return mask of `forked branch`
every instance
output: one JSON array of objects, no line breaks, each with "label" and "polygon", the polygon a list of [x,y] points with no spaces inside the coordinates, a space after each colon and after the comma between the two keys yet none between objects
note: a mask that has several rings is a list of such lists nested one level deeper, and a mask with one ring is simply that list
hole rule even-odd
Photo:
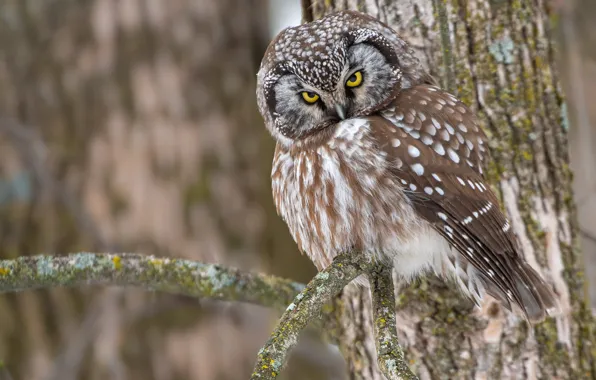
[{"label": "forked branch", "polygon": [[297,342],[300,332],[311,322],[321,317],[324,305],[342,290],[348,283],[361,274],[368,274],[372,285],[376,335],[380,367],[389,379],[416,379],[405,363],[403,353],[397,342],[393,290],[389,269],[370,264],[364,256],[353,253],[338,256],[330,266],[316,275],[306,287],[291,281],[263,274],[249,273],[194,261],[170,258],[160,258],[131,253],[115,254],[76,253],[63,256],[51,256],[45,255],[22,257],[12,260],[0,260],[0,293],[13,292],[42,288],[84,286],[88,285],[123,286],[136,286],[151,290],[202,298],[247,302],[275,308],[281,310],[289,304],[265,347],[261,350],[251,379],[275,379],[285,364],[287,356]]},{"label": "forked branch", "polygon": [[286,310],[268,341],[259,354],[251,380],[275,380],[286,363],[287,356],[292,348],[296,345],[300,332],[306,327],[308,323],[321,316],[323,306],[336,295],[352,280],[362,274],[367,274],[370,280],[373,299],[374,327],[377,345],[378,361],[381,370],[389,380],[416,380],[417,378],[410,370],[405,361],[403,352],[397,340],[395,309],[395,301],[390,268],[382,265],[376,265],[369,263],[363,255],[351,253],[336,257],[330,266],[316,275],[313,279]]},{"label": "forked branch", "polygon": [[275,379],[286,364],[287,356],[292,348],[296,345],[300,332],[312,321],[321,316],[323,306],[342,290],[347,284],[359,275],[366,272],[370,266],[360,255],[350,254],[338,255],[329,267],[318,273],[308,284],[305,289],[295,297],[294,302],[290,304],[282,316],[270,338],[266,344],[259,352],[258,358],[252,375],[251,380]]}]

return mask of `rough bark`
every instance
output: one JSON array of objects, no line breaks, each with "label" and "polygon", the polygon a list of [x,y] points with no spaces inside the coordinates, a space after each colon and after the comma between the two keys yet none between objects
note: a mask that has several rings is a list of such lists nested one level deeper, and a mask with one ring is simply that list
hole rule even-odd
[{"label": "rough bark", "polygon": [[[86,250],[123,250],[186,258],[256,270],[265,268],[277,252],[291,262],[293,248],[274,212],[268,185],[272,147],[257,111],[254,90],[257,67],[268,40],[265,1],[115,0],[4,0],[0,2],[0,184],[0,257],[5,258],[48,252],[68,252]],[[0,359],[17,379],[161,379],[188,378],[207,379],[248,378],[259,346],[265,341],[270,325],[257,308],[199,305],[186,299],[137,291],[45,290],[0,296]]]},{"label": "rough bark", "polygon": [[[311,20],[336,10],[350,9],[364,11],[389,24],[415,47],[422,61],[443,84],[477,112],[491,140],[490,147],[495,163],[490,170],[489,175],[517,234],[527,260],[553,284],[561,304],[562,314],[533,328],[489,299],[480,310],[475,310],[440,280],[430,277],[411,285],[397,284],[398,333],[412,367],[421,379],[537,379],[565,379],[596,378],[594,321],[586,305],[582,260],[578,248],[576,214],[571,188],[571,173],[568,163],[567,135],[563,93],[555,62],[556,57],[552,19],[556,18],[545,1],[433,0],[343,1],[303,1],[304,19]],[[351,379],[382,379],[376,364],[369,295],[354,287],[349,287],[335,304],[342,337],[340,347],[349,364]]]}]

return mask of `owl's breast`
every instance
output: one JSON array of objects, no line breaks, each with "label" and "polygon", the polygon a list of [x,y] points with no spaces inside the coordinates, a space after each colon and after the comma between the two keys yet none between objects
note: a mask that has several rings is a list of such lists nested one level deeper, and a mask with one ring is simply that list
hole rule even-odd
[{"label": "owl's breast", "polygon": [[383,152],[377,148],[368,119],[350,119],[340,124],[332,137],[321,145],[304,149],[287,149],[281,146],[277,146],[272,169],[272,190],[277,211],[286,223],[301,251],[307,254],[319,269],[326,267],[338,253],[351,249],[357,249],[383,256],[394,247],[407,243],[413,235],[423,228],[404,192],[403,185],[394,177],[388,174],[386,158]]}]

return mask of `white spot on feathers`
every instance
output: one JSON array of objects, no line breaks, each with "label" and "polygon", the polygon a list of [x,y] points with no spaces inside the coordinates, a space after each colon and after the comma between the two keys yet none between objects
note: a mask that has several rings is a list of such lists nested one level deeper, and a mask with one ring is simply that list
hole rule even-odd
[{"label": "white spot on feathers", "polygon": [[424,173],[424,169],[423,165],[422,165],[418,163],[411,165],[411,169],[419,176],[422,176]]},{"label": "white spot on feathers", "polygon": [[459,155],[452,149],[450,148],[449,147],[447,151],[450,158],[453,162],[458,163],[460,162],[460,159]]},{"label": "white spot on feathers", "polygon": [[420,156],[420,150],[414,146],[413,145],[409,145],[408,148],[408,152],[410,155],[411,156],[415,158]]}]

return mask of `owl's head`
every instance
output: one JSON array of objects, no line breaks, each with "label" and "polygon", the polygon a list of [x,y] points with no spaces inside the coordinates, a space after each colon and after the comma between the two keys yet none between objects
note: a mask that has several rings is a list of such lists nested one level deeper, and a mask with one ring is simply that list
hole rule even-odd
[{"label": "owl's head", "polygon": [[316,21],[285,29],[271,42],[262,61],[257,80],[257,97],[260,111],[270,132],[277,141],[287,146],[298,140],[303,140],[336,124],[343,119],[368,115],[382,109],[397,96],[400,90],[421,83],[432,83],[432,79],[426,72],[415,57],[411,48],[388,26],[367,15],[350,10],[329,15]]}]

